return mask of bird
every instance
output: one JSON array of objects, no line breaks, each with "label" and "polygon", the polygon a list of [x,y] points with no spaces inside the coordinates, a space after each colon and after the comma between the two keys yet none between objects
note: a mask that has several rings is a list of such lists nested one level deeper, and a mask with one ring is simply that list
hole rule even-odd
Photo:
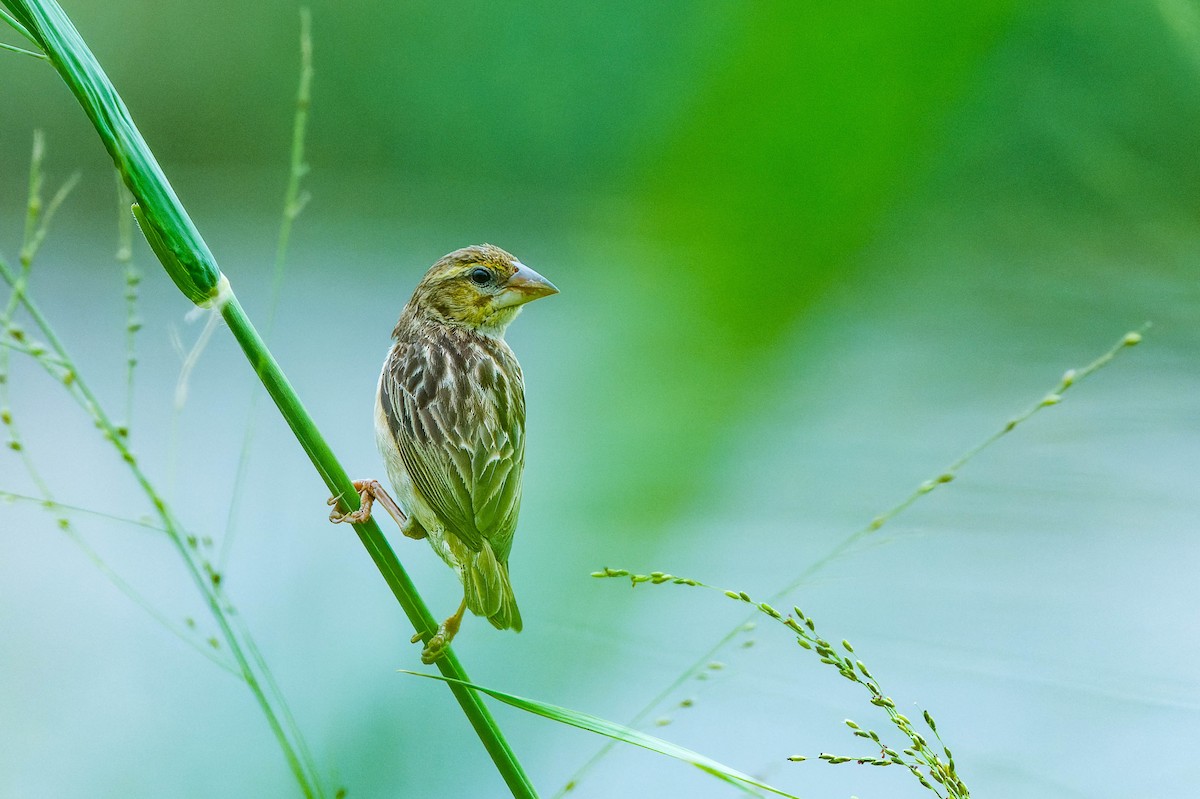
[{"label": "bird", "polygon": [[429,665],[442,656],[460,628],[465,609],[488,619],[495,628],[521,631],[523,624],[510,581],[508,562],[521,502],[525,447],[525,406],[523,373],[515,355],[504,339],[506,329],[528,302],[559,292],[551,282],[501,248],[486,243],[455,250],[436,261],[419,282],[395,325],[376,391],[374,419],[376,438],[396,499],[391,498],[378,480],[354,480],[353,484],[360,497],[360,509],[346,513],[338,508],[339,497],[330,497],[331,522],[360,523],[370,518],[374,501],[382,504],[408,538],[427,539],[436,553],[457,573],[465,592],[457,611],[443,621],[424,647],[420,660]]}]

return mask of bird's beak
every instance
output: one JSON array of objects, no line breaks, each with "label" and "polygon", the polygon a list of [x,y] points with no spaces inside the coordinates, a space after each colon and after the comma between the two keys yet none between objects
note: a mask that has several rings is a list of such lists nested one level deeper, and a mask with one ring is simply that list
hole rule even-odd
[{"label": "bird's beak", "polygon": [[518,269],[508,280],[505,285],[505,289],[496,296],[496,304],[500,307],[518,306],[539,298],[559,293],[558,289],[549,281],[532,269],[520,262],[516,262]]}]

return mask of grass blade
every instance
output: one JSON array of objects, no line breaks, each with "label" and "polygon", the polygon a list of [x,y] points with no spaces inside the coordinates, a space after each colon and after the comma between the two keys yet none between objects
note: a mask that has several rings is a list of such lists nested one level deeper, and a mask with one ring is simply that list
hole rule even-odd
[{"label": "grass blade", "polygon": [[583,729],[622,742],[643,748],[692,765],[716,777],[739,787],[750,786],[790,799],[799,799],[793,795],[694,751],[629,727],[586,713],[441,676],[400,669],[400,673],[453,683],[457,682],[464,686],[483,693],[506,704],[553,721]]}]

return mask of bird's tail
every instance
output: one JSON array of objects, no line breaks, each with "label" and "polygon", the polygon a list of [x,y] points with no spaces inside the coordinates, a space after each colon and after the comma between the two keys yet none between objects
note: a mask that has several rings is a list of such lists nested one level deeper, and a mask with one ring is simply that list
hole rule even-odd
[{"label": "bird's tail", "polygon": [[486,617],[497,629],[512,629],[519,633],[522,628],[522,621],[510,583],[507,564],[497,559],[489,542],[484,538],[480,551],[469,558],[462,571],[467,606],[474,614]]}]

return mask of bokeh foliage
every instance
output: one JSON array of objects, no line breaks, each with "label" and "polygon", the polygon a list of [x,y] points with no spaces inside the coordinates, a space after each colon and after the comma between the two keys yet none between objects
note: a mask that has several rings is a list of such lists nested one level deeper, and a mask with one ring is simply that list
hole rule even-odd
[{"label": "bokeh foliage", "polygon": [[[1184,659],[1196,648],[1176,600],[1190,591],[1195,424],[1200,175],[1200,14],[1191,0],[977,4],[647,3],[334,3],[312,3],[318,59],[309,155],[313,201],[298,227],[277,352],[358,473],[375,467],[365,407],[391,320],[422,269],[445,250],[486,239],[515,251],[564,290],[519,321],[511,333],[530,385],[530,490],[513,562],[522,602],[539,621],[518,638],[474,636],[482,683],[622,719],[722,631],[680,621],[640,594],[628,602],[579,583],[601,565],[672,569],[720,582],[739,569],[745,589],[766,594],[823,553],[822,543],[864,522],[1118,335],[1153,320],[1144,349],[992,452],[912,523],[929,537],[852,559],[807,593],[824,623],[873,651],[871,667],[923,683],[911,695],[949,715],[970,784],[1038,797],[1068,785],[1095,796],[1195,784],[1181,730],[1190,729],[1192,678],[1160,674],[1132,648],[1111,646],[1112,622]],[[294,5],[65,0],[251,311],[265,284],[284,176],[296,61]],[[61,274],[94,274],[93,254],[112,217],[106,160],[68,94],[33,59],[1,53],[0,222],[16,231],[30,128],[45,127],[58,173],[83,168],[75,247],[43,256]],[[310,680],[307,645],[272,640],[291,684],[363,686],[364,696],[301,697],[302,722],[335,705],[336,732],[316,726],[316,746],[366,795],[384,795],[428,766],[397,757],[419,743],[393,721],[417,702],[407,687],[367,680],[402,647],[359,650],[387,629],[383,621],[341,641],[348,654],[314,659],[312,670],[361,667],[360,680]],[[764,715],[731,737],[754,697],[811,697],[813,681],[747,671],[749,686],[720,712],[716,699],[665,737],[696,733],[697,749],[751,770],[777,746],[817,751],[830,740],[810,714]],[[292,557],[313,556],[327,592],[304,619],[303,636],[331,642],[377,596],[358,596],[326,529],[315,530],[305,482],[274,462],[295,503],[259,521],[263,537],[296,534]],[[270,569],[250,530],[232,559],[231,581],[255,575],[265,595],[309,600],[289,592],[295,562]],[[516,747],[540,779],[587,756],[519,720]],[[1096,765],[1127,762],[1131,737],[1151,741],[1163,768],[1143,776]],[[628,779],[680,790],[676,772],[646,766]],[[50,267],[41,275],[68,317],[79,304]],[[430,740],[452,735],[440,705],[424,716]],[[330,302],[330,274],[356,288],[355,300]],[[170,393],[174,361],[160,357],[161,392]],[[456,751],[455,778],[484,770]],[[225,778],[238,787],[254,769],[232,766]],[[867,776],[830,790],[867,793]],[[937,623],[893,625],[936,609]],[[63,628],[7,602],[59,637]],[[415,575],[436,592],[444,573]],[[219,453],[198,465],[221,475]],[[419,571],[426,553],[401,553]],[[270,617],[250,599],[247,616]]]},{"label": "bokeh foliage", "polygon": [[[669,518],[696,487],[677,462],[704,462],[713,438],[694,435],[737,413],[779,337],[878,228],[878,219],[927,159],[944,119],[1012,17],[1013,2],[913,5],[893,1],[854,11],[834,5],[699,3],[526,5],[407,3],[362,7],[315,3],[314,16],[321,51],[311,160],[324,170],[365,169],[393,175],[396,182],[434,181],[509,207],[523,200],[523,189],[552,192],[587,217],[589,204],[615,194],[634,200],[622,215],[623,235],[597,243],[596,263],[614,262],[607,292],[613,336],[634,339],[597,356],[597,368],[611,371],[615,392],[582,409],[610,433],[595,452],[597,472],[618,477],[632,516]],[[161,160],[197,164],[280,163],[294,51],[288,4],[267,2],[226,15],[163,3],[151,9],[119,4],[69,9],[134,109],[153,109],[142,125]],[[48,105],[32,92],[14,99],[34,116]],[[571,264],[538,264],[570,284]],[[631,232],[644,249],[632,252],[621,245]]]}]

